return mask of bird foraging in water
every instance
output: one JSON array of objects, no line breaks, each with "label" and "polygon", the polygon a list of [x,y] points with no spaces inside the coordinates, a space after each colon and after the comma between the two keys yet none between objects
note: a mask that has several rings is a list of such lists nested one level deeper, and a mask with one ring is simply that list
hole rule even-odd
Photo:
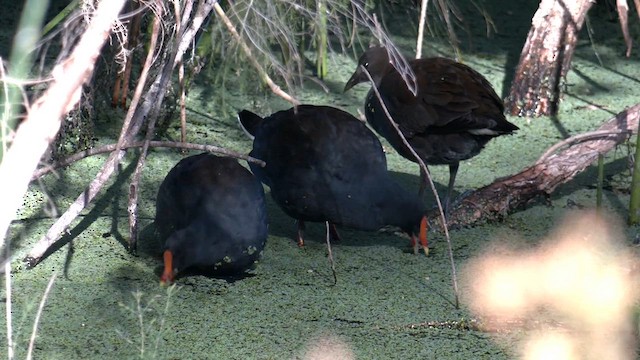
[{"label": "bird foraging in water", "polygon": [[[362,54],[358,63],[358,67],[345,85],[345,91],[362,82],[369,81],[368,71],[389,113],[407,141],[424,163],[431,165],[448,165],[450,173],[448,187],[444,205],[447,212],[460,161],[465,160],[478,155],[488,141],[498,136],[512,133],[519,128],[505,119],[503,103],[487,80],[479,73],[468,66],[447,58],[437,57],[412,60],[407,62],[415,76],[415,93],[408,87],[406,82],[390,61],[386,47],[372,47]],[[412,161],[418,162],[389,121],[374,90],[370,89],[365,101],[365,116],[370,125],[396,149],[400,155]],[[421,169],[420,195],[423,191],[425,186],[425,175]]]},{"label": "bird foraging in water", "polygon": [[[418,197],[411,194],[394,181],[387,170],[386,159],[378,138],[361,121],[344,111],[326,106],[301,105],[291,109],[277,112],[265,118],[246,110],[239,112],[239,119],[246,132],[253,137],[253,148],[249,155],[266,162],[265,168],[249,164],[257,178],[270,187],[273,199],[288,215],[298,220],[300,225],[306,221],[323,222],[364,230],[377,230],[386,225],[397,226],[410,236],[416,252],[419,243],[428,255],[425,208]],[[303,243],[302,228],[298,228],[298,244]]]},{"label": "bird foraging in water", "polygon": [[189,268],[197,268],[214,274],[229,275],[237,275],[252,267],[262,254],[267,237],[267,223],[264,191],[261,183],[246,169],[239,164],[236,159],[220,157],[207,153],[183,158],[167,175],[160,187],[157,195],[155,224],[161,239],[166,240],[164,254],[164,271],[161,278],[162,283],[172,283],[177,273]]}]

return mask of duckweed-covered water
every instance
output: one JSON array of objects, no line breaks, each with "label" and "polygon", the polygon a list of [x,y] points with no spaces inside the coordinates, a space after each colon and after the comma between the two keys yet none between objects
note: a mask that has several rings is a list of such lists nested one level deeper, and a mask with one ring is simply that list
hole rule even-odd
[{"label": "duckweed-covered water", "polygon": [[[159,287],[160,257],[152,223],[157,189],[168,170],[184,156],[174,150],[152,149],[148,157],[140,195],[141,238],[138,256],[127,253],[128,224],[126,206],[128,185],[136,160],[133,152],[128,155],[117,178],[103,191],[94,205],[83,212],[57,250],[33,270],[26,270],[21,260],[52,224],[47,197],[63,212],[91,180],[106,156],[89,157],[32,185],[8,236],[12,244],[12,306],[13,330],[17,358],[24,358],[37,309],[50,278],[56,276],[40,320],[34,352],[36,359],[156,358],[167,359],[299,359],[317,344],[338,344],[359,359],[504,359],[517,357],[521,330],[498,334],[437,325],[473,318],[465,306],[455,309],[448,256],[442,234],[429,233],[433,247],[430,257],[408,253],[408,240],[395,234],[341,230],[343,241],[332,246],[338,281],[334,284],[321,224],[308,224],[305,249],[298,248],[293,240],[296,224],[269,199],[270,236],[261,262],[251,276],[234,282],[200,276],[182,277],[172,289]],[[564,137],[597,128],[606,119],[638,101],[639,53],[635,48],[631,58],[622,58],[623,46],[616,22],[607,22],[603,9],[592,9],[593,45],[583,33],[567,82],[567,91],[558,117],[534,119],[508,118],[520,127],[518,134],[493,140],[480,155],[460,165],[455,191],[461,192],[488,184],[498,177],[513,174],[534,162],[546,148]],[[504,222],[451,231],[455,262],[461,267],[496,239],[527,247],[536,245],[565,214],[577,206],[594,207],[596,168],[591,168],[552,194],[509,216]],[[537,2],[494,2],[484,4],[498,30],[489,39],[484,37],[485,22],[468,9],[464,10],[470,33],[461,32],[463,61],[485,75],[500,94],[505,95]],[[221,145],[247,154],[252,144],[236,123],[234,113],[245,107],[264,115],[290,106],[271,95],[208,88],[206,79],[198,80],[188,97],[189,142]],[[352,57],[332,52],[328,80],[329,94],[310,83],[298,95],[305,103],[334,105],[357,115],[369,87],[360,85],[345,95],[340,91],[356,64]],[[629,173],[625,146],[606,156],[605,212],[624,217],[627,213]],[[384,141],[390,169],[403,185],[418,192],[417,167],[397,155]],[[114,109],[110,122],[97,123],[98,142],[111,143],[124,114]],[[414,26],[400,28],[391,21],[391,31],[407,53],[412,49]],[[426,42],[426,55],[452,55],[451,48],[430,37]],[[448,177],[447,167],[430,167],[439,190],[444,191]],[[0,316],[0,340],[6,337],[5,316]],[[169,129],[169,137],[179,138],[177,125]],[[247,64],[239,73],[254,71]],[[224,103],[215,97],[224,90]],[[4,288],[0,292],[3,301],[8,297]]]}]

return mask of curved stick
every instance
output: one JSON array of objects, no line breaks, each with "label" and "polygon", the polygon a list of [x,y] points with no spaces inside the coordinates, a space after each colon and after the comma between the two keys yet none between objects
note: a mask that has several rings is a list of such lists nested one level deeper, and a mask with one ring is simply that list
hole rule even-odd
[{"label": "curved stick", "polygon": [[[206,145],[191,143],[186,143],[167,141],[150,141],[148,146],[152,147],[171,148],[204,151],[220,154],[254,163],[262,167],[265,167],[265,162],[247,155],[242,154],[214,145]],[[106,145],[82,151],[54,163],[45,165],[34,172],[32,176],[31,181],[35,180],[57,169],[68,166],[73,163],[88,157],[100,154],[112,152],[116,149],[117,144]],[[142,147],[145,142],[142,141],[132,143],[123,145],[122,149]]]}]

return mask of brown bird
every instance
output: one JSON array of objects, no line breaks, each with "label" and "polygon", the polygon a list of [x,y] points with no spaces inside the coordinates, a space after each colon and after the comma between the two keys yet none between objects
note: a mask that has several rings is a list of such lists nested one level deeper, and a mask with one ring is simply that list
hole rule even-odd
[{"label": "brown bird", "polygon": [[[513,132],[519,128],[505,119],[503,112],[505,106],[488,81],[479,73],[470,67],[450,59],[439,57],[412,60],[408,62],[415,76],[416,94],[412,93],[401,75],[390,62],[389,55],[385,47],[372,47],[360,56],[358,67],[345,85],[345,91],[362,82],[370,81],[364,69],[369,73],[379,92],[387,109],[410,145],[427,165],[449,165],[450,175],[444,206],[447,211],[460,161],[476,156],[492,138]],[[390,123],[375,92],[371,89],[366,97],[365,106],[365,115],[370,125],[393,146],[400,155],[412,161],[418,162]],[[424,191],[426,176],[421,170],[420,195]]]}]

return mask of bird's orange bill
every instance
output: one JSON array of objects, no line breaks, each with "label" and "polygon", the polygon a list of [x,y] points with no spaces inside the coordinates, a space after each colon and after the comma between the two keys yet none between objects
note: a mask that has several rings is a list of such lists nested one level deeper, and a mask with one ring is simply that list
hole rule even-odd
[{"label": "bird's orange bill", "polygon": [[427,236],[428,223],[426,215],[422,219],[420,224],[419,235],[417,239],[415,235],[411,235],[411,244],[414,250],[415,255],[419,252],[418,245],[418,241],[422,247],[424,251],[425,255],[429,256],[429,252]]},{"label": "bird's orange bill", "polygon": [[163,255],[164,263],[164,270],[160,280],[162,285],[166,284],[170,284],[172,283],[174,279],[173,262],[173,255],[171,251],[170,250],[166,250]]}]

